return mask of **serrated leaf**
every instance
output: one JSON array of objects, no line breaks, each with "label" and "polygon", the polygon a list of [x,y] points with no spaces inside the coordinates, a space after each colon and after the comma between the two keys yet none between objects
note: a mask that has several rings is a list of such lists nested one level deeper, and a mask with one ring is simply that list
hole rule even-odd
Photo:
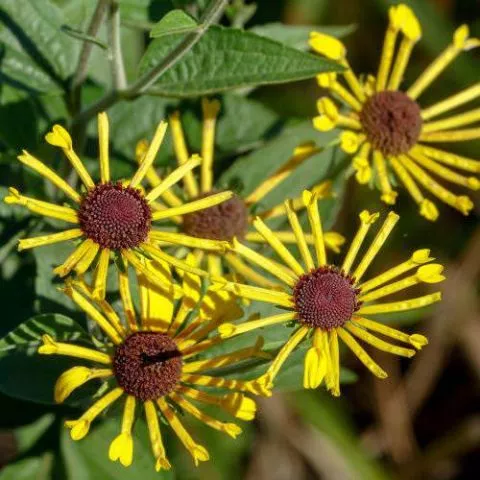
[{"label": "serrated leaf", "polygon": [[56,356],[40,356],[37,352],[43,334],[49,334],[55,339],[64,342],[73,341],[77,342],[81,341],[88,342],[89,336],[80,325],[70,318],[57,314],[44,314],[32,318],[24,322],[0,340],[0,391],[11,396],[40,403],[53,403],[53,390],[55,382],[60,374],[66,369],[79,363],[73,359]]},{"label": "serrated leaf", "polygon": [[308,42],[310,33],[314,31],[319,32],[339,38],[343,37],[351,33],[356,29],[355,25],[342,25],[328,26],[306,25],[288,25],[278,22],[275,22],[266,24],[254,26],[249,31],[257,34],[286,44],[294,48],[305,50],[309,49]]},{"label": "serrated leaf", "polygon": [[62,11],[48,0],[27,0],[23,1],[13,0],[2,0],[0,9],[3,13],[2,17],[4,25],[1,29],[7,29],[14,33],[15,37],[25,53],[29,55],[48,75],[58,80],[67,78],[74,71],[80,48],[79,42],[72,39],[60,32],[60,28],[65,22]]},{"label": "serrated leaf", "polygon": [[182,10],[178,9],[175,9],[166,14],[160,21],[155,24],[150,33],[150,38],[157,38],[174,34],[184,34],[196,30],[198,26],[197,22],[190,16]]},{"label": "serrated leaf", "polygon": [[[310,78],[322,72],[343,70],[338,64],[315,55],[299,51],[277,42],[253,33],[231,28],[212,26],[203,36],[198,43],[158,80],[152,88],[151,93],[166,96],[186,97],[204,95],[236,88],[295,81]],[[140,74],[150,71],[178,46],[182,39],[182,35],[172,35],[165,39],[156,39],[149,46],[140,64]]]}]

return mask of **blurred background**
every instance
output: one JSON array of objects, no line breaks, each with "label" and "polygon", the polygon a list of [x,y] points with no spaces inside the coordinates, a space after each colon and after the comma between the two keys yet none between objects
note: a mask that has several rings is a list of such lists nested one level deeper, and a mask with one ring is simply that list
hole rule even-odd
[{"label": "blurred background", "polygon": [[[376,352],[376,359],[390,374],[388,379],[379,382],[355,360],[345,354],[343,363],[358,375],[358,381],[344,385],[340,399],[330,398],[323,390],[283,393],[259,402],[260,412],[256,421],[244,427],[246,433],[234,441],[198,427],[215,460],[195,469],[178,448],[171,461],[178,466],[174,476],[152,475],[144,478],[277,480],[328,479],[426,479],[439,480],[480,478],[480,316],[479,289],[480,261],[479,196],[474,194],[475,211],[467,218],[449,208],[442,207],[439,221],[431,225],[416,214],[414,205],[403,194],[396,208],[402,217],[395,236],[375,267],[382,269],[404,259],[405,253],[420,248],[431,248],[435,257],[446,266],[447,281],[442,284],[443,302],[418,318],[402,317],[395,325],[407,330],[413,329],[428,336],[430,344],[410,362]],[[0,394],[0,480],[63,478],[75,480],[89,479],[132,478],[98,457],[106,457],[107,440],[115,427],[108,423],[95,430],[80,449],[71,447],[61,427],[62,416],[68,413],[68,409],[31,403]],[[350,32],[344,38],[350,63],[357,72],[376,72],[387,22],[386,11],[391,2],[384,0],[258,0],[254,14],[245,26],[274,22],[296,25],[346,25]],[[2,271],[0,338],[14,325],[36,312],[35,278],[41,265],[32,257],[18,256],[14,250],[24,219],[12,216],[11,211],[0,203],[0,267]],[[473,36],[480,37],[480,2],[476,0],[417,0],[408,2],[419,17],[424,34],[414,52],[406,78],[407,85],[449,42],[456,26],[468,22]],[[28,135],[33,123],[44,121],[45,111],[31,115],[31,99],[25,99],[21,125],[11,123],[11,103],[3,102],[0,108],[0,183],[4,187],[14,184],[22,174],[9,163],[14,150],[36,146],[42,140]],[[315,101],[322,94],[314,81],[259,88],[249,96],[279,115],[304,120],[315,115]],[[425,102],[438,100],[480,80],[480,52],[473,51],[462,55],[425,96]],[[358,205],[374,209],[383,208],[378,202],[378,193],[359,188],[350,180],[334,227],[350,239],[355,230]],[[127,50],[143,49],[144,34],[133,21],[124,26],[129,39]],[[95,82],[102,83],[102,62],[94,57],[93,81],[85,94],[95,96]],[[480,141],[457,146],[455,151],[479,159]],[[150,23],[161,18],[161,2],[151,2],[158,7],[149,9]],[[13,460],[17,463],[37,459],[22,470],[7,467]],[[135,8],[136,1],[120,2],[127,8]],[[35,104],[35,109],[45,109],[45,105]],[[57,1],[62,8],[70,2]]]}]

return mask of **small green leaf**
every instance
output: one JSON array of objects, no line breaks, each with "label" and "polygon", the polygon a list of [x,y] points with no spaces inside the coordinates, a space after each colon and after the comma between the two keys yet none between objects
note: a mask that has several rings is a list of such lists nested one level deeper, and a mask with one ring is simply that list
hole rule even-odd
[{"label": "small green leaf", "polygon": [[291,47],[303,50],[309,49],[308,42],[310,33],[314,31],[319,32],[339,38],[344,37],[351,33],[356,29],[355,25],[316,26],[314,25],[287,25],[277,22],[260,25],[252,27],[249,31],[261,36],[267,37],[273,40],[287,44]]},{"label": "small green leaf", "polygon": [[198,24],[193,18],[180,9],[175,9],[166,14],[152,29],[150,33],[150,38],[157,38],[174,34],[185,34],[194,31],[198,28]]},{"label": "small green leaf", "polygon": [[[158,80],[151,89],[151,93],[166,96],[186,97],[204,95],[236,88],[288,82],[311,78],[320,73],[328,71],[341,71],[342,67],[334,62],[312,54],[298,51],[283,44],[255,34],[236,29],[212,26],[203,36],[198,43]],[[152,70],[182,42],[183,35],[172,35],[167,38],[154,40],[149,46],[140,64],[140,75]]]}]

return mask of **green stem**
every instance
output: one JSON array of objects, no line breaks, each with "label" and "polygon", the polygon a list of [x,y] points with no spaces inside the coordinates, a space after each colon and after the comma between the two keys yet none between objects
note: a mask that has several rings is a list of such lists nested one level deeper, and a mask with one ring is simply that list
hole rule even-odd
[{"label": "green stem", "polygon": [[[73,75],[71,85],[71,97],[74,113],[80,106],[80,98],[81,88],[85,79],[86,79],[88,68],[88,62],[94,43],[85,41],[83,44],[76,69]],[[86,32],[88,36],[95,37],[103,20],[104,16],[109,0],[99,0],[90,22],[89,26]]]},{"label": "green stem", "polygon": [[146,73],[130,86],[122,90],[113,91],[108,93],[97,102],[86,109],[73,119],[73,123],[79,125],[85,124],[94,116],[100,112],[110,107],[121,99],[127,100],[132,99],[143,93],[158,80],[158,78],[171,68],[198,42],[209,27],[213,23],[220,17],[227,5],[228,0],[212,0],[209,6],[200,20],[201,25],[199,29],[187,35],[183,41],[154,68],[150,71]]},{"label": "green stem", "polygon": [[120,13],[118,1],[111,1],[108,23],[108,29],[110,50],[110,57],[113,85],[116,90],[122,90],[126,88],[127,84],[122,52],[120,30]]}]

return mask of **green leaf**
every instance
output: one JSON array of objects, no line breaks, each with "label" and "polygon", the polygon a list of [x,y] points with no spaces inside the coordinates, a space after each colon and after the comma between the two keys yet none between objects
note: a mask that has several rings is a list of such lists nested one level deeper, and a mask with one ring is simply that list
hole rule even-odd
[{"label": "green leaf", "polygon": [[217,123],[216,136],[216,148],[223,154],[246,151],[255,146],[257,142],[265,138],[280,120],[277,114],[259,102],[245,97],[233,94],[226,94],[222,100],[222,106],[219,119]]},{"label": "green leaf", "polygon": [[[216,126],[215,145],[215,170],[219,168],[222,158],[245,152],[257,146],[259,142],[267,138],[270,133],[280,121],[278,115],[261,103],[234,93],[224,95],[221,99],[221,107]],[[190,152],[200,152],[202,137],[202,113],[199,101],[188,105],[180,105],[182,116],[182,123]]]},{"label": "green leaf", "polygon": [[[177,63],[158,79],[150,93],[166,96],[186,97],[204,95],[236,88],[295,81],[310,78],[324,71],[341,71],[342,67],[333,62],[311,54],[298,51],[280,43],[252,33],[236,29],[216,26],[210,28],[195,46]],[[179,45],[182,39],[182,35],[172,35],[165,39],[156,39],[149,46],[140,64],[140,75],[154,68]]]},{"label": "green leaf", "polygon": [[23,1],[13,0],[2,0],[0,8],[3,29],[7,29],[12,32],[17,42],[28,55],[50,76],[58,81],[66,79],[74,71],[80,48],[80,44],[60,31],[61,26],[66,22],[61,10],[48,0],[27,0]]},{"label": "green leaf", "polygon": [[[36,265],[35,290],[38,304],[37,311],[61,311],[65,313],[70,313],[72,305],[70,299],[63,293],[57,289],[62,284],[57,276],[53,273],[53,269],[63,262],[71,253],[75,247],[74,242],[65,242],[55,245],[49,245],[33,249],[31,253],[35,259]],[[50,231],[52,227],[47,227]]]},{"label": "green leaf", "polygon": [[61,449],[67,475],[67,478],[78,480],[89,480],[93,479],[110,480],[129,480],[133,479],[152,480],[173,480],[175,476],[174,470],[155,472],[155,461],[152,453],[146,426],[144,421],[140,419],[135,423],[135,436],[134,459],[132,464],[128,469],[116,462],[110,461],[108,457],[108,446],[120,432],[120,418],[111,418],[99,424],[94,425],[88,436],[85,440],[75,442],[71,439],[67,429],[63,430],[61,436]]},{"label": "green leaf", "polygon": [[[109,112],[109,117],[111,129],[111,139],[113,143],[113,153],[119,152],[136,168],[137,164],[134,155],[137,142],[143,139],[151,139],[159,122],[167,118],[167,109],[174,107],[179,103],[175,100],[169,100],[157,97],[147,96],[142,96],[133,101],[117,103]],[[154,164],[154,168],[166,164],[172,152],[172,146],[170,132],[167,130],[167,135],[162,144]]]},{"label": "green leaf", "polygon": [[0,391],[11,396],[40,403],[53,403],[53,390],[55,382],[61,373],[78,362],[67,358],[55,356],[40,356],[37,352],[43,334],[48,334],[58,341],[66,342],[73,341],[77,342],[81,341],[88,342],[89,338],[88,334],[80,325],[70,318],[57,314],[43,314],[32,318],[21,324],[0,341]]},{"label": "green leaf", "polygon": [[[37,134],[38,122],[35,101],[24,92],[5,84],[2,88],[0,96],[0,140],[12,150],[18,152],[23,149],[34,150],[37,145]],[[22,124],[22,128],[17,127]]]},{"label": "green leaf", "polygon": [[308,41],[310,33],[314,31],[319,32],[339,38],[344,37],[351,33],[356,29],[356,25],[315,26],[317,25],[287,25],[277,22],[260,25],[252,27],[249,31],[254,33],[286,44],[296,49],[305,50],[309,49]]},{"label": "green leaf", "polygon": [[0,41],[0,79],[24,86],[41,93],[60,93],[61,89],[55,81],[39,67],[31,57],[21,50],[16,50],[11,46]]},{"label": "green leaf", "polygon": [[157,38],[174,34],[185,34],[194,31],[198,28],[198,24],[193,18],[180,9],[175,9],[166,14],[152,29],[150,33],[150,38]]},{"label": "green leaf", "polygon": [[[313,142],[318,146],[326,149],[314,155],[297,167],[287,181],[283,182],[262,199],[260,203],[262,209],[267,209],[282,202],[285,198],[298,196],[303,190],[328,179],[338,176],[340,188],[345,181],[342,168],[344,157],[337,150],[328,147],[329,143],[335,140],[337,135],[336,131],[326,132],[319,132],[313,128],[311,121],[304,121],[295,126],[287,128],[274,138],[249,154],[239,158],[231,167],[224,172],[217,183],[218,186],[225,187],[232,185],[240,185],[242,197],[248,195],[261,183],[288,161],[296,147],[307,142]],[[325,228],[330,228],[333,222],[335,213],[335,206],[340,203],[337,196],[336,201],[326,200],[321,202],[321,208],[325,207],[322,216]]]}]

